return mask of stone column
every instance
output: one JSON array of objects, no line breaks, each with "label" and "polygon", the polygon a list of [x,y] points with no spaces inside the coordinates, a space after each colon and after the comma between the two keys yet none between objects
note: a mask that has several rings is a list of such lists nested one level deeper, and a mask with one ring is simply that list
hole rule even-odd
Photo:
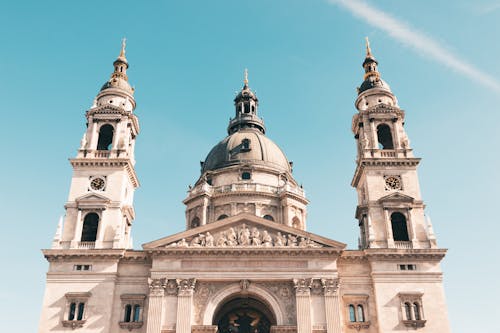
[{"label": "stone column", "polygon": [[310,290],[312,282],[312,279],[293,279],[296,295],[297,326],[297,333],[312,333],[311,315],[311,311]]},{"label": "stone column", "polygon": [[147,319],[147,326],[146,333],[161,333],[161,324],[163,309],[162,310],[163,302],[164,290],[166,286],[166,281],[165,277],[160,279],[149,279],[149,285],[150,289],[149,298],[148,312]]},{"label": "stone column", "polygon": [[71,242],[71,248],[78,248],[78,245],[81,240],[81,235],[83,227],[82,217],[82,213],[81,209],[77,208],[77,214],[75,224],[75,231],[73,239]]},{"label": "stone column", "polygon": [[176,333],[191,333],[192,315],[192,308],[193,304],[192,300],[196,279],[193,278],[189,279],[177,279],[178,289],[178,302],[176,326]]},{"label": "stone column", "polygon": [[419,248],[419,243],[417,239],[417,236],[415,226],[413,220],[412,213],[412,209],[410,208],[408,208],[407,213],[408,218],[407,221],[407,229],[409,226],[409,228],[411,232],[411,236],[410,240],[412,243],[412,248]]},{"label": "stone column", "polygon": [[340,307],[339,297],[338,292],[339,283],[338,279],[321,279],[322,284],[324,293],[325,307],[327,326],[327,333],[342,333],[342,315]]},{"label": "stone column", "polygon": [[387,208],[384,208],[384,215],[386,223],[386,227],[387,243],[387,247],[390,248],[394,248],[395,246],[392,230],[392,225]]},{"label": "stone column", "polygon": [[206,197],[203,198],[202,211],[200,225],[204,225],[208,223],[208,216],[207,212],[208,208],[208,198]]}]

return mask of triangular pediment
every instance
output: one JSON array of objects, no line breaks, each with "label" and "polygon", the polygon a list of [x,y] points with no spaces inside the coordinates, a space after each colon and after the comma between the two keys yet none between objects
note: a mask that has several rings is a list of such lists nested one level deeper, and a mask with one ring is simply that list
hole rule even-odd
[{"label": "triangular pediment", "polygon": [[100,202],[98,203],[105,202],[109,202],[110,200],[106,197],[102,195],[95,193],[88,193],[90,194],[86,194],[75,199],[76,202],[83,202],[87,203],[94,202]]},{"label": "triangular pediment", "polygon": [[257,216],[246,213],[242,213],[222,220],[178,233],[158,240],[143,244],[143,249],[168,248],[200,248],[204,247],[213,248],[250,247],[257,247],[270,248],[277,247],[282,248],[286,247],[315,248],[322,248],[327,247],[341,250],[346,247],[346,244],[295,228],[273,222]]},{"label": "triangular pediment", "polygon": [[85,195],[84,195],[75,199],[78,208],[83,209],[98,209],[102,210],[106,209],[109,203],[110,203],[110,199],[106,197],[96,193],[90,193]]},{"label": "triangular pediment", "polygon": [[378,201],[381,202],[413,202],[416,200],[412,197],[398,192],[396,192],[380,198]]}]

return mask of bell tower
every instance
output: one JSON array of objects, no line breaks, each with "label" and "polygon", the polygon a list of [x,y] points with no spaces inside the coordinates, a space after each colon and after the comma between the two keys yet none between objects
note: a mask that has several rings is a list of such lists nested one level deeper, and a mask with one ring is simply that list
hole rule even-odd
[{"label": "bell tower", "polygon": [[386,82],[381,79],[378,69],[378,62],[372,54],[368,39],[366,39],[366,56],[362,65],[365,71],[364,80],[358,90],[358,96],[355,102],[358,113],[352,117],[352,130],[355,135],[357,147],[357,165],[351,185],[356,188],[358,196],[358,204],[355,215],[360,227],[359,248],[402,248],[406,249],[433,248],[437,247],[430,220],[423,215],[425,206],[421,198],[417,170],[421,158],[414,157],[404,126],[405,112],[399,107],[397,99]]},{"label": "bell tower", "polygon": [[139,185],[134,167],[135,163],[134,152],[135,140],[139,132],[139,124],[134,112],[136,105],[133,95],[134,90],[129,84],[127,74],[128,64],[125,54],[125,40],[124,38],[120,54],[113,64],[114,70],[109,80],[105,83],[96,97],[92,106],[86,113],[86,130],[81,141],[76,158],[69,159],[73,169],[73,173],[68,201],[65,205],[66,213],[63,223],[59,225],[52,245],[53,249],[85,249],[116,248],[123,249],[132,247],[130,232],[135,215],[133,205],[134,191]]}]

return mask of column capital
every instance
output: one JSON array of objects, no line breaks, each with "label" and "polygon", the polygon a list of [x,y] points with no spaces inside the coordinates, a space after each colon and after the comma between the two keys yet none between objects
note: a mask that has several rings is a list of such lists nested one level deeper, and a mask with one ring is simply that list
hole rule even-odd
[{"label": "column capital", "polygon": [[310,290],[312,283],[312,279],[310,278],[295,279],[297,278],[293,279],[294,286],[296,293],[296,295],[301,296],[306,296],[310,295]]},{"label": "column capital", "polygon": [[165,278],[154,279],[150,278],[148,280],[150,292],[150,296],[162,296],[164,295],[164,291],[167,282]]},{"label": "column capital", "polygon": [[322,278],[321,281],[323,287],[324,295],[327,296],[332,296],[336,294],[338,290],[340,284],[338,279],[330,279]]},{"label": "column capital", "polygon": [[193,293],[195,286],[196,282],[196,278],[192,278],[188,279],[178,279],[176,280],[178,289],[178,296],[191,296]]}]

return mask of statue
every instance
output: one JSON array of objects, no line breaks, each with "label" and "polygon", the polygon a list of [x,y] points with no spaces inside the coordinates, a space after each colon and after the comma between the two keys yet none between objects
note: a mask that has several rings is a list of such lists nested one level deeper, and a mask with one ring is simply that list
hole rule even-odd
[{"label": "statue", "polygon": [[193,238],[189,244],[189,246],[198,247],[202,246],[203,240],[203,235],[199,234],[198,236],[193,237]]},{"label": "statue", "polygon": [[265,247],[273,247],[272,238],[267,231],[268,230],[264,230],[263,232],[262,239],[262,245]]},{"label": "statue", "polygon": [[227,232],[226,238],[227,236],[227,245],[230,246],[234,246],[238,245],[237,237],[234,228],[231,227]]},{"label": "statue", "polygon": [[299,247],[307,247],[309,244],[308,240],[304,237],[300,237],[299,240]]},{"label": "statue", "polygon": [[243,224],[239,234],[239,245],[246,246],[250,245],[250,232],[248,228],[247,228],[245,224]]},{"label": "statue", "polygon": [[177,247],[187,247],[190,245],[186,242],[185,238],[183,238],[177,243]]},{"label": "statue", "polygon": [[225,247],[227,243],[227,241],[226,237],[224,233],[221,233],[221,235],[218,239],[216,245],[218,247]]},{"label": "statue", "polygon": [[297,238],[294,236],[290,234],[288,234],[287,246],[297,246]]},{"label": "statue", "polygon": [[83,135],[83,136],[80,143],[81,143],[81,149],[86,149],[87,142],[87,138],[86,131]]},{"label": "statue", "polygon": [[258,229],[255,226],[253,229],[252,227],[251,237],[251,241],[252,245],[259,246],[261,245],[260,233]]},{"label": "statue", "polygon": [[276,246],[285,246],[286,244],[286,238],[279,232],[278,231],[274,244]]},{"label": "statue", "polygon": [[214,246],[214,239],[212,235],[211,236],[210,232],[206,232],[204,239],[205,239],[205,246],[210,247]]},{"label": "statue", "polygon": [[362,147],[365,149],[369,149],[370,147],[370,141],[367,137],[365,133],[363,136],[362,143]]}]

